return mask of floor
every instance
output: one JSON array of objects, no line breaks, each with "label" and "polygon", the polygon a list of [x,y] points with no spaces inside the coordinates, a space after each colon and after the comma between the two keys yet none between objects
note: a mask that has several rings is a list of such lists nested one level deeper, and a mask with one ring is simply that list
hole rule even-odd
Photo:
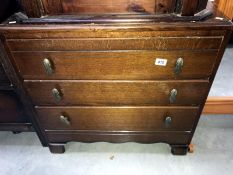
[{"label": "floor", "polygon": [[231,45],[229,45],[227,50],[225,52],[223,59],[221,63],[218,71],[216,77],[209,95],[212,96],[233,96],[233,72],[232,74],[233,68],[233,44]]},{"label": "floor", "polygon": [[[193,140],[195,147],[195,152],[186,156],[174,156],[170,154],[170,147],[165,144],[145,144],[127,143],[121,144],[99,143],[88,144],[80,143],[69,143],[66,147],[66,153],[61,155],[50,154],[48,148],[43,148],[35,134],[36,133],[23,133],[15,135],[10,132],[0,132],[0,175],[58,175],[123,175],[174,175],[178,174],[193,175],[233,175],[233,150],[231,149],[233,144],[233,115],[211,116],[202,116]],[[233,95],[233,83],[232,79],[233,61],[233,48],[228,48],[212,89],[210,95]]]}]

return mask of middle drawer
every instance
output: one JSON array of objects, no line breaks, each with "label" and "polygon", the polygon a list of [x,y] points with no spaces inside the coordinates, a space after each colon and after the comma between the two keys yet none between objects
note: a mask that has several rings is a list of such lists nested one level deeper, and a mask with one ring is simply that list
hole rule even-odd
[{"label": "middle drawer", "polygon": [[208,90],[209,82],[206,80],[187,81],[189,80],[163,81],[101,81],[76,80],[58,81],[43,81],[37,80],[35,81],[25,81],[25,86],[27,90],[32,98],[34,105],[38,106],[55,105],[89,105],[112,106],[133,105],[137,106],[146,105],[199,105],[204,99]]},{"label": "middle drawer", "polygon": [[[190,51],[181,50],[183,51],[132,51],[90,52],[12,52],[17,66],[23,78],[27,80],[37,80],[35,79],[45,80],[49,79],[54,80],[62,79],[83,80],[142,80],[175,79],[206,79],[211,75],[216,58],[217,52],[216,50],[195,51],[188,50]],[[166,62],[159,62],[161,59]]]}]

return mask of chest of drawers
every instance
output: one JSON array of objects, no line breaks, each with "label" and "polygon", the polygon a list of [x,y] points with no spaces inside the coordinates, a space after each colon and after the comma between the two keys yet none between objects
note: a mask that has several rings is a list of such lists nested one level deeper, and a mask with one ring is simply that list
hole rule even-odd
[{"label": "chest of drawers", "polygon": [[6,25],[0,28],[2,39],[1,47],[6,58],[2,60],[12,75],[13,81],[18,88],[27,110],[32,114],[35,128],[43,144],[50,147],[51,152],[58,153],[64,152],[64,144],[71,141],[92,142],[102,141],[118,143],[123,142],[151,143],[160,142],[171,144],[173,154],[186,154],[191,141],[210,88],[219,65],[231,32],[231,23],[226,20],[220,20],[213,17],[208,20],[197,22],[134,23],[98,24],[49,24],[45,25],[29,24]]}]

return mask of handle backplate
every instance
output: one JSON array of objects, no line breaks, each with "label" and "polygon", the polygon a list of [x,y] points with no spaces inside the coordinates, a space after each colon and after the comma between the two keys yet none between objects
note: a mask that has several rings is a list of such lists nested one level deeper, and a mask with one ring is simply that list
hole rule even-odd
[{"label": "handle backplate", "polygon": [[169,116],[168,115],[165,119],[165,127],[170,127],[172,123],[172,118]]},{"label": "handle backplate", "polygon": [[174,71],[175,74],[178,75],[182,72],[182,67],[183,69],[184,62],[183,58],[178,58],[176,62],[175,68]]},{"label": "handle backplate", "polygon": [[60,116],[60,121],[64,124],[68,126],[72,125],[71,124],[71,123],[68,117],[67,117],[63,115]]},{"label": "handle backplate", "polygon": [[56,102],[60,102],[62,99],[62,93],[60,92],[61,91],[56,88],[55,88],[53,89],[52,90],[52,94],[54,98],[56,101]]},{"label": "handle backplate", "polygon": [[43,61],[43,63],[45,70],[47,74],[48,75],[52,75],[54,72],[54,67],[52,61],[47,58],[46,57]]},{"label": "handle backplate", "polygon": [[171,103],[175,103],[176,101],[177,96],[178,92],[176,89],[172,89],[174,90],[171,90],[170,95],[170,100],[169,98],[170,102]]}]

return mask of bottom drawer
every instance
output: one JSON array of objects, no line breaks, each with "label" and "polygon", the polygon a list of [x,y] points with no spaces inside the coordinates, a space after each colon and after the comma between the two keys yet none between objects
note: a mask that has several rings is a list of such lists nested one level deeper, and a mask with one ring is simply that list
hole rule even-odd
[{"label": "bottom drawer", "polygon": [[40,121],[45,130],[68,130],[91,131],[156,131],[191,131],[194,123],[197,117],[199,109],[198,107],[45,107],[37,107],[37,112],[38,112]]},{"label": "bottom drawer", "polygon": [[50,143],[64,143],[73,141],[86,142],[104,142],[121,143],[128,142],[149,143],[154,143],[161,142],[159,143],[180,144],[189,144],[191,139],[191,133],[189,132],[79,132],[75,131],[71,132],[53,131],[48,131],[50,132],[46,132],[48,139]]},{"label": "bottom drawer", "polygon": [[22,105],[20,104],[19,100],[16,96],[16,94],[12,91],[1,91],[0,94],[0,123],[21,123],[28,122],[28,120],[25,115],[23,111]]}]

